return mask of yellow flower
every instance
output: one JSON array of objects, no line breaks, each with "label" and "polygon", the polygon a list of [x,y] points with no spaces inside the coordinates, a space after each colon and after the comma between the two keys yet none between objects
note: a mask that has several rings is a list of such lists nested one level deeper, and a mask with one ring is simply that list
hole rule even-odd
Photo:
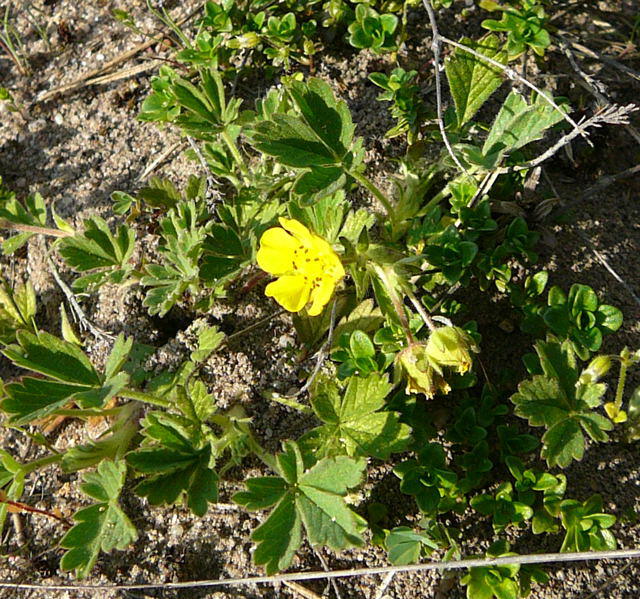
[{"label": "yellow flower", "polygon": [[336,287],[346,273],[338,256],[327,241],[312,232],[301,223],[293,219],[279,218],[280,226],[269,229],[261,236],[257,258],[258,266],[279,279],[268,284],[265,290],[266,295],[273,298],[289,312],[298,312],[308,306],[308,315],[317,316],[329,301]]}]

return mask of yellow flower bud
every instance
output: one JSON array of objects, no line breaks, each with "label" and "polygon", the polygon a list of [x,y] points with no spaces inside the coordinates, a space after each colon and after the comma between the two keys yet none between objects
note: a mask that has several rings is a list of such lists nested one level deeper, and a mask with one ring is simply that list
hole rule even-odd
[{"label": "yellow flower bud", "polygon": [[403,379],[406,381],[406,394],[412,394],[423,393],[429,400],[439,392],[447,395],[451,389],[442,374],[441,369],[430,361],[427,355],[425,344],[414,343],[397,354],[394,364],[394,368],[396,383]]},{"label": "yellow flower bud", "polygon": [[459,373],[465,373],[471,368],[473,360],[472,361],[471,352],[478,353],[479,349],[470,335],[458,327],[450,326],[446,326],[437,329],[431,333],[426,345],[426,352],[429,360],[440,367],[445,366],[453,368]]}]

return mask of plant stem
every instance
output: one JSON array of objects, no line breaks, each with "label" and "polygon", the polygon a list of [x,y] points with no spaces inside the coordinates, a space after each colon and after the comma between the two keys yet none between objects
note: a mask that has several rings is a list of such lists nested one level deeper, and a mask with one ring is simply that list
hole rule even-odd
[{"label": "plant stem", "polygon": [[42,234],[57,237],[73,237],[76,233],[46,227],[42,227],[13,222],[6,219],[0,219],[0,228],[4,228],[21,232],[27,232],[37,234]]},{"label": "plant stem", "polygon": [[62,460],[64,453],[57,453],[38,459],[32,461],[22,465],[22,471],[26,474],[34,471],[44,467],[48,465],[56,463]]},{"label": "plant stem", "polygon": [[436,330],[436,326],[435,323],[429,314],[410,288],[408,284],[402,288],[409,298],[411,302],[429,329],[432,331]]},{"label": "plant stem", "polygon": [[626,383],[627,372],[629,365],[628,360],[622,359],[620,364],[620,368],[619,377],[615,398],[615,405],[619,410],[622,406],[622,403],[624,394],[624,390]]},{"label": "plant stem", "polygon": [[313,413],[310,407],[300,403],[290,398],[282,396],[276,393],[273,393],[268,396],[268,399],[275,402],[285,406],[293,408],[301,412],[306,413]]},{"label": "plant stem", "polygon": [[275,456],[264,450],[258,443],[250,433],[247,436],[247,442],[252,452],[267,466],[275,473],[279,473]]},{"label": "plant stem", "polygon": [[56,416],[73,417],[81,418],[90,417],[102,417],[118,415],[124,406],[108,409],[62,409],[54,411]]},{"label": "plant stem", "polygon": [[412,334],[402,300],[398,295],[395,287],[390,281],[385,269],[378,264],[374,263],[371,263],[376,274],[385,288],[397,314],[401,325],[407,338],[408,344],[414,343],[414,339]]},{"label": "plant stem", "polygon": [[117,393],[118,396],[122,398],[130,399],[147,403],[161,407],[171,407],[172,402],[147,393],[133,390],[132,389],[124,388]]},{"label": "plant stem", "polygon": [[381,190],[366,177],[359,173],[347,171],[347,173],[379,200],[385,209],[387,215],[391,221],[392,225],[395,223],[395,215],[393,206],[391,202]]},{"label": "plant stem", "polygon": [[241,172],[246,179],[249,174],[248,169],[242,156],[236,144],[226,129],[222,129],[221,135],[224,141],[231,152]]}]

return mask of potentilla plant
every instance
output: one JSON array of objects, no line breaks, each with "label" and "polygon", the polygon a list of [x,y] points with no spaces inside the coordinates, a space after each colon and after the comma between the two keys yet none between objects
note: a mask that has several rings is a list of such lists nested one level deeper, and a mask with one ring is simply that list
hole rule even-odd
[{"label": "potentilla plant", "polygon": [[[54,249],[76,277],[71,286],[76,293],[90,293],[106,283],[140,286],[148,313],[162,317],[178,306],[201,315],[222,298],[238,299],[231,282],[260,287],[275,313],[288,312],[305,352],[321,358],[296,396],[265,392],[267,398],[315,419],[299,438],[282,437],[280,451],[267,451],[240,406],[221,411],[200,372],[214,352],[224,353],[229,338],[214,326],[199,326],[196,346],[176,371],[155,373],[144,368],[150,349],[119,335],[103,368],[95,366],[65,318],[60,336],[41,329],[31,285],[0,287],[0,339],[4,356],[27,374],[3,386],[0,408],[8,425],[42,445],[47,455],[25,463],[5,450],[0,451],[1,525],[10,509],[27,509],[24,490],[31,472],[56,463],[66,472],[82,471],[80,488],[94,503],[78,511],[59,544],[66,550],[61,566],[87,577],[103,551],[124,550],[139,534],[118,501],[128,479],[135,481],[134,492],[156,507],[182,502],[198,517],[214,509],[227,471],[252,454],[264,463],[263,475],[248,479],[233,499],[239,506],[260,513],[253,557],[270,574],[288,568],[303,542],[339,550],[372,542],[385,547],[393,564],[412,563],[433,553],[453,560],[469,552],[454,522],[466,509],[491,521],[494,533],[487,557],[514,555],[504,537],[526,527],[536,534],[565,533],[558,550],[614,548],[614,515],[606,513],[602,497],[567,498],[564,468],[583,457],[587,444],[607,441],[616,426],[635,439],[639,425],[638,391],[627,401],[626,375],[640,360],[638,353],[625,348],[618,357],[600,353],[602,338],[620,328],[623,316],[586,286],[552,287],[543,301],[549,273],[535,271],[537,236],[524,219],[495,212],[493,202],[511,203],[535,157],[532,144],[550,135],[570,110],[545,96],[509,92],[491,123],[474,121],[482,105],[504,82],[500,69],[472,53],[483,52],[500,65],[509,53],[498,36],[491,34],[451,53],[444,67],[454,104],[447,113],[441,155],[427,161],[421,141],[443,139],[438,123],[409,103],[411,145],[389,185],[378,184],[367,171],[364,142],[357,137],[350,110],[325,80],[299,75],[285,76],[251,108],[229,91],[235,88],[215,62],[181,49],[176,58],[191,65],[188,75],[163,65],[141,107],[140,119],[174,127],[194,142],[193,158],[214,176],[191,177],[184,191],[157,177],[136,193],[114,193],[114,211],[125,221],[114,228],[96,216],[77,231],[36,195],[22,201],[3,187],[0,192],[0,223],[18,233],[2,242],[5,254],[16,252],[34,234],[55,236]],[[506,295],[535,352],[523,356],[526,372],[522,380],[498,385],[478,369],[484,344],[467,295],[487,292]],[[547,577],[538,567],[474,567],[461,581],[471,599],[525,596]],[[371,509],[361,491],[373,459],[384,462],[398,479],[398,492],[410,496],[420,524],[411,528],[381,507]],[[101,437],[58,452],[30,426],[56,416],[75,418],[107,417],[111,428]],[[151,215],[157,223],[158,252],[135,259],[136,224]],[[233,2],[206,5],[207,25],[235,34]],[[396,71],[375,83],[394,93],[413,78],[410,73]],[[289,17],[266,27],[284,41],[295,22]],[[613,363],[621,365],[614,401],[605,401]],[[516,264],[530,275],[516,278]]]}]

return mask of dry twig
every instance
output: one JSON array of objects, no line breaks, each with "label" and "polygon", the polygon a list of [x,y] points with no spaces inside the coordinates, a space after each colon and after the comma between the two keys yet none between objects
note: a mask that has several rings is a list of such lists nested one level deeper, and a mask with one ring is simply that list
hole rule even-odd
[{"label": "dry twig", "polygon": [[[161,41],[167,34],[163,32],[145,41],[102,65],[82,75],[81,77],[70,83],[49,91],[44,92],[38,95],[35,102],[45,102],[55,97],[60,94],[72,91],[93,84],[92,80],[102,75],[133,57],[140,52]],[[176,22],[176,25],[183,25],[202,9],[198,7]]]},{"label": "dry twig", "polygon": [[432,42],[431,46],[434,56],[435,85],[436,91],[437,119],[442,138],[448,152],[454,162],[459,169],[466,173],[468,173],[455,154],[448,138],[445,128],[443,115],[442,98],[442,88],[440,68],[441,40],[443,39],[440,35],[438,29],[434,10],[429,0],[423,0],[424,6],[428,14],[432,33]]},{"label": "dry twig", "polygon": [[57,269],[50,256],[47,251],[47,263],[54,278],[68,301],[74,318],[78,323],[80,327],[90,331],[96,338],[110,339],[114,339],[113,335],[104,331],[92,323],[88,318],[80,306],[73,292],[64,281],[61,277]]},{"label": "dry twig", "polygon": [[520,82],[539,95],[558,112],[562,115],[563,119],[567,121],[576,130],[578,135],[585,135],[585,133],[578,124],[564,111],[560,107],[550,96],[528,80],[524,78],[513,69],[463,44],[454,41],[439,34],[440,40],[447,44],[460,49],[493,66],[501,70],[509,79]]},{"label": "dry twig", "polygon": [[174,144],[158,155],[155,159],[150,162],[144,170],[138,177],[136,180],[137,183],[142,181],[148,177],[156,168],[174,154],[174,153],[179,152],[186,148],[187,144],[183,140]]},{"label": "dry twig", "polygon": [[336,570],[327,572],[323,571],[293,572],[269,576],[258,576],[238,578],[157,583],[138,583],[122,585],[88,584],[62,584],[52,585],[46,584],[16,583],[0,580],[0,588],[7,588],[16,590],[61,591],[65,592],[76,591],[96,592],[141,590],[203,588],[257,584],[273,584],[294,581],[329,579],[391,573],[455,570],[476,567],[501,566],[516,564],[543,564],[640,558],[640,549],[623,549],[607,551],[567,553],[553,553],[522,555],[486,559],[482,558],[442,561],[432,561],[419,564],[400,566],[385,566]]},{"label": "dry twig", "polygon": [[579,124],[580,129],[574,129],[570,132],[562,137],[552,146],[540,155],[527,163],[510,167],[503,167],[499,169],[500,174],[515,171],[519,171],[533,168],[541,164],[554,155],[563,147],[568,144],[579,135],[584,135],[588,129],[601,127],[603,124],[620,125],[627,125],[629,122],[628,115],[633,112],[639,109],[635,104],[629,104],[625,106],[610,104],[609,106],[599,111],[588,119],[583,119]]},{"label": "dry twig", "polygon": [[[613,105],[608,96],[607,90],[605,85],[584,71],[578,63],[567,39],[559,34],[558,39],[559,46],[569,61],[570,64],[578,76],[578,82],[594,96],[600,105],[607,108]],[[640,133],[632,124],[627,124],[626,131],[633,137],[636,142],[640,143]]]}]

